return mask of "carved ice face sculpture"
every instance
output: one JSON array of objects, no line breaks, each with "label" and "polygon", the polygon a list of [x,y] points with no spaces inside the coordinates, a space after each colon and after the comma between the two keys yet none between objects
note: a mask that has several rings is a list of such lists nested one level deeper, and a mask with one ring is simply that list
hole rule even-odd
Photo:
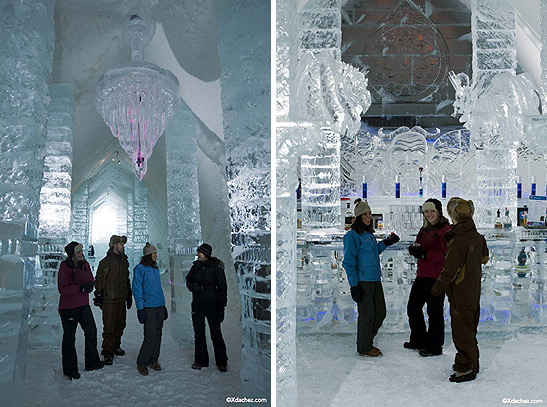
[{"label": "carved ice face sculpture", "polygon": [[401,174],[401,177],[419,179],[419,167],[426,167],[427,142],[424,136],[415,132],[405,132],[394,137],[390,147],[389,156],[390,161],[395,174]]}]

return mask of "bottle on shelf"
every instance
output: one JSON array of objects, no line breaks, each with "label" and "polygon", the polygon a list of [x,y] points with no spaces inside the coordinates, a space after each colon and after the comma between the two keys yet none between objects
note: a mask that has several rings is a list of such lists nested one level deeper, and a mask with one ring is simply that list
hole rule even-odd
[{"label": "bottle on shelf", "polygon": [[511,219],[509,215],[509,211],[506,207],[504,216],[502,220],[503,229],[508,230],[509,230],[512,228],[512,224]]},{"label": "bottle on shelf", "polygon": [[351,210],[351,204],[348,200],[348,202],[346,202],[346,211],[344,217],[344,226],[345,230],[349,230],[350,229],[353,222],[353,217],[354,219],[353,213]]},{"label": "bottle on shelf", "polygon": [[533,196],[537,195],[536,194],[536,178],[537,177],[533,176],[531,178],[531,191],[530,195]]},{"label": "bottle on shelf", "polygon": [[503,227],[503,225],[501,221],[501,212],[499,208],[497,211],[497,215],[496,220],[494,224],[494,228],[497,229],[502,229]]},{"label": "bottle on shelf", "polygon": [[521,199],[522,197],[522,181],[521,176],[518,176],[517,181],[517,199]]},{"label": "bottle on shelf", "polygon": [[396,175],[395,184],[395,198],[400,198],[400,175],[398,174]]},{"label": "bottle on shelf", "polygon": [[441,186],[441,196],[442,198],[446,198],[446,182],[445,177],[446,176],[442,175]]},{"label": "bottle on shelf", "polygon": [[363,176],[362,179],[362,198],[365,202],[367,200],[368,196],[368,188],[367,183],[365,179],[365,176]]}]

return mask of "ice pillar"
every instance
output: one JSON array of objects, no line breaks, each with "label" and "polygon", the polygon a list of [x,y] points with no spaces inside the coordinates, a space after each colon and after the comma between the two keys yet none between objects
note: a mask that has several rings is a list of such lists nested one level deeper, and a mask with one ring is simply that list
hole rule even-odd
[{"label": "ice pillar", "polygon": [[54,42],[54,0],[23,1],[19,0],[4,0],[0,9],[0,54],[2,61],[0,69],[0,129],[2,134],[0,146],[2,157],[0,164],[0,324],[0,390],[3,407],[21,406],[22,402],[22,383],[25,367],[28,333],[28,320],[37,246],[39,210],[39,193],[42,182],[43,163],[42,152],[46,135],[47,108],[49,101],[48,83],[52,65]]},{"label": "ice pillar", "polygon": [[74,106],[74,99],[72,88],[69,84],[55,84],[50,86],[50,99],[48,115],[47,134],[45,149],[43,182],[40,194],[39,241],[39,253],[41,266],[36,272],[31,307],[29,347],[59,348],[61,334],[60,323],[57,308],[59,295],[57,290],[56,277],[60,260],[64,258],[64,247],[70,234],[72,162],[72,137]]},{"label": "ice pillar", "polygon": [[[485,112],[475,109],[471,114],[476,116],[472,119],[477,124],[477,116],[482,115],[488,121],[494,122],[493,125],[471,126],[471,139],[486,141],[477,152],[476,160],[478,193],[475,218],[480,226],[492,226],[498,209],[503,210],[508,207],[514,217],[516,208],[516,145],[508,134],[497,134],[502,122],[513,120],[513,117],[504,117],[496,112]],[[506,0],[472,0],[473,65],[473,81],[477,99],[490,97],[488,92],[483,93],[479,92],[490,87],[494,78],[501,74],[514,74],[517,66],[516,54],[515,12]],[[479,106],[481,101],[477,100]]]},{"label": "ice pillar", "polygon": [[192,265],[201,236],[197,163],[197,149],[196,136],[199,132],[199,122],[185,102],[181,101],[166,131],[167,199],[169,265],[171,293],[171,314],[174,321],[172,333],[176,343],[180,346],[193,346],[191,312],[191,294],[186,287],[185,278]]},{"label": "ice pillar", "polygon": [[217,5],[217,14],[219,21],[219,53],[221,65],[221,101],[223,112],[226,153],[226,165],[232,232],[232,253],[241,296],[243,343],[241,367],[242,392],[245,396],[258,397],[269,397],[270,392],[271,328],[271,215],[270,192],[271,185],[270,164],[270,11],[269,2],[258,0],[218,0]]},{"label": "ice pillar", "polygon": [[90,210],[89,195],[89,183],[85,182],[72,196],[72,204],[71,235],[70,239],[80,243],[87,249],[89,246]]},{"label": "ice pillar", "polygon": [[139,263],[142,256],[142,249],[149,240],[148,229],[148,188],[135,177],[133,189],[130,193],[130,199],[127,200],[132,202],[131,208],[128,207],[128,213],[127,220],[131,219],[131,229],[128,222],[127,232],[128,243],[126,246],[126,254],[129,258],[130,265],[131,269]]}]

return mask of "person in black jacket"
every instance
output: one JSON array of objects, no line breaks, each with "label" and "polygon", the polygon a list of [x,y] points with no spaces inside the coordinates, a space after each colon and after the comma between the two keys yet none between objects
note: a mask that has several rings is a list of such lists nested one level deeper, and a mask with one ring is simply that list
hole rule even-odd
[{"label": "person in black jacket", "polygon": [[187,287],[193,293],[191,306],[195,340],[195,360],[191,368],[198,370],[209,365],[209,358],[207,348],[205,330],[205,318],[207,318],[212,339],[217,367],[222,372],[227,372],[227,359],[226,348],[221,331],[221,324],[224,319],[224,312],[227,302],[227,286],[223,262],[217,258],[212,256],[212,247],[205,243],[198,247],[197,252],[198,260],[194,261],[193,265],[186,278]]}]

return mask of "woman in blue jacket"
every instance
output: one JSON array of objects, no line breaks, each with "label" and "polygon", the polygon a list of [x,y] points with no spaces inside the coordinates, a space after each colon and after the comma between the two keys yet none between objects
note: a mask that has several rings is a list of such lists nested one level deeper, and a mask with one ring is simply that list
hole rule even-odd
[{"label": "woman in blue jacket", "polygon": [[158,267],[156,263],[157,257],[157,251],[155,247],[147,242],[143,250],[143,256],[140,263],[134,269],[132,288],[139,322],[144,325],[144,339],[137,360],[138,369],[139,373],[146,376],[148,372],[147,366],[150,365],[155,371],[160,371],[161,367],[158,361],[160,351],[163,323],[168,316]]},{"label": "woman in blue jacket", "polygon": [[381,351],[373,345],[373,340],[386,317],[386,307],[381,280],[381,272],[379,255],[386,247],[398,242],[400,237],[393,233],[382,241],[377,243],[373,233],[371,209],[367,202],[362,201],[357,203],[354,209],[355,220],[351,228],[344,237],[344,253],[343,266],[346,271],[351,290],[352,299],[358,304],[358,317],[357,350],[359,356],[377,357],[382,355]]}]

